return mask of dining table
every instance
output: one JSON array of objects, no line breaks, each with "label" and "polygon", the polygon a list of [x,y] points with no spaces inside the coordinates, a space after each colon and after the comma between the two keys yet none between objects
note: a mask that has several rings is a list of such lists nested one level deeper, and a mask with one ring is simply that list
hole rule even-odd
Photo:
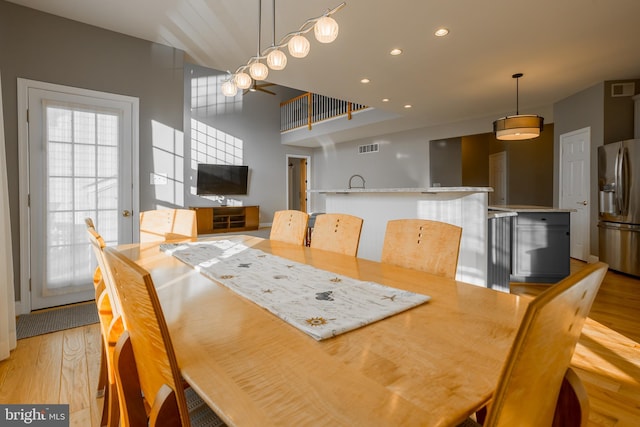
[{"label": "dining table", "polygon": [[149,272],[156,288],[183,378],[229,426],[455,426],[490,402],[502,368],[527,305],[527,299],[423,272],[313,248],[245,235],[202,236],[198,241],[228,241],[286,260],[342,276],[428,296],[426,302],[385,318],[325,339],[315,339],[214,278],[203,274],[154,243],[120,245],[117,249]]}]

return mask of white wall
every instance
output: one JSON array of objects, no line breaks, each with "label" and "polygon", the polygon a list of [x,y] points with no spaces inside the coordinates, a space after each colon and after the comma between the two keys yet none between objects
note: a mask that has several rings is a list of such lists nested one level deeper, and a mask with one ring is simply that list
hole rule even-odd
[{"label": "white wall", "polygon": [[287,165],[286,154],[311,155],[311,149],[298,147],[285,146],[281,144],[280,129],[280,102],[289,98],[290,90],[285,88],[269,88],[276,92],[276,96],[260,92],[249,93],[245,96],[237,96],[234,102],[228,103],[226,99],[212,96],[206,108],[192,109],[191,101],[192,93],[191,87],[192,79],[203,77],[218,76],[224,74],[220,71],[185,63],[184,144],[184,192],[184,206],[214,206],[220,204],[211,198],[195,196],[196,170],[192,167],[191,156],[191,122],[193,118],[211,129],[221,132],[223,136],[240,139],[243,144],[243,164],[249,165],[249,187],[247,196],[229,196],[236,202],[245,205],[260,205],[260,224],[270,224],[276,210],[286,209],[287,205],[286,183]]},{"label": "white wall", "polygon": [[[496,117],[485,117],[467,121],[404,131],[339,143],[323,142],[323,147],[314,149],[312,161],[313,189],[334,189],[347,188],[350,175],[359,174],[365,178],[367,188],[410,188],[431,186],[429,166],[429,141],[492,132],[492,124]],[[325,200],[323,195],[315,193],[311,195],[311,211],[325,211]],[[380,143],[380,153],[358,154],[358,145]],[[545,122],[553,122],[553,111],[551,107],[536,109],[537,113],[545,117]]]}]

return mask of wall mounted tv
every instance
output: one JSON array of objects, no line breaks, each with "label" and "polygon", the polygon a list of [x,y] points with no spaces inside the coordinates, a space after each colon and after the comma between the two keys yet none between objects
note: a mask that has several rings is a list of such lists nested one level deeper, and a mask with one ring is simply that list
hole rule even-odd
[{"label": "wall mounted tv", "polygon": [[196,188],[197,195],[247,195],[248,170],[248,166],[217,164],[202,164],[198,164]]}]

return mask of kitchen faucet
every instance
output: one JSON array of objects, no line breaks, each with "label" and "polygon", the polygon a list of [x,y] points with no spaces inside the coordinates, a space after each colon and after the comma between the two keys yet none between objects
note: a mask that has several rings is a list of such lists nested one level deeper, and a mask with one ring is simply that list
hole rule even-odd
[{"label": "kitchen faucet", "polygon": [[[350,177],[349,182],[348,188],[350,189],[355,188],[360,188],[364,189],[365,187],[365,180],[361,175],[355,174]],[[352,180],[357,177],[360,178],[362,182],[362,185],[356,187],[352,186]]]}]

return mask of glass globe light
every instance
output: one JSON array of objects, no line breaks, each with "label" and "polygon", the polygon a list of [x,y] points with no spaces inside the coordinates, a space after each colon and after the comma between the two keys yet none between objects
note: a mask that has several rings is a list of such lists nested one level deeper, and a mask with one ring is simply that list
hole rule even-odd
[{"label": "glass globe light", "polygon": [[267,78],[268,74],[268,67],[264,64],[260,62],[256,61],[257,62],[253,62],[250,66],[250,74],[252,78],[258,81],[264,80]]},{"label": "glass globe light", "polygon": [[244,72],[240,72],[235,75],[235,85],[240,89],[247,89],[251,86],[252,82],[251,78],[248,74]]},{"label": "glass globe light", "polygon": [[336,21],[332,18],[328,16],[323,16],[315,23],[314,30],[315,36],[318,41],[322,43],[331,43],[336,39],[338,35],[339,27]]},{"label": "glass globe light", "polygon": [[234,84],[232,80],[228,80],[223,83],[221,87],[222,94],[228,97],[232,97],[236,95],[237,93],[237,88],[235,84]]},{"label": "glass globe light", "polygon": [[283,51],[278,50],[280,49],[275,49],[270,52],[267,56],[267,64],[271,69],[276,70],[281,70],[285,68],[287,63],[287,58]]},{"label": "glass globe light", "polygon": [[298,58],[303,58],[307,56],[309,52],[310,48],[310,44],[308,40],[304,36],[300,35],[296,35],[290,39],[288,43],[288,49],[291,56]]}]

